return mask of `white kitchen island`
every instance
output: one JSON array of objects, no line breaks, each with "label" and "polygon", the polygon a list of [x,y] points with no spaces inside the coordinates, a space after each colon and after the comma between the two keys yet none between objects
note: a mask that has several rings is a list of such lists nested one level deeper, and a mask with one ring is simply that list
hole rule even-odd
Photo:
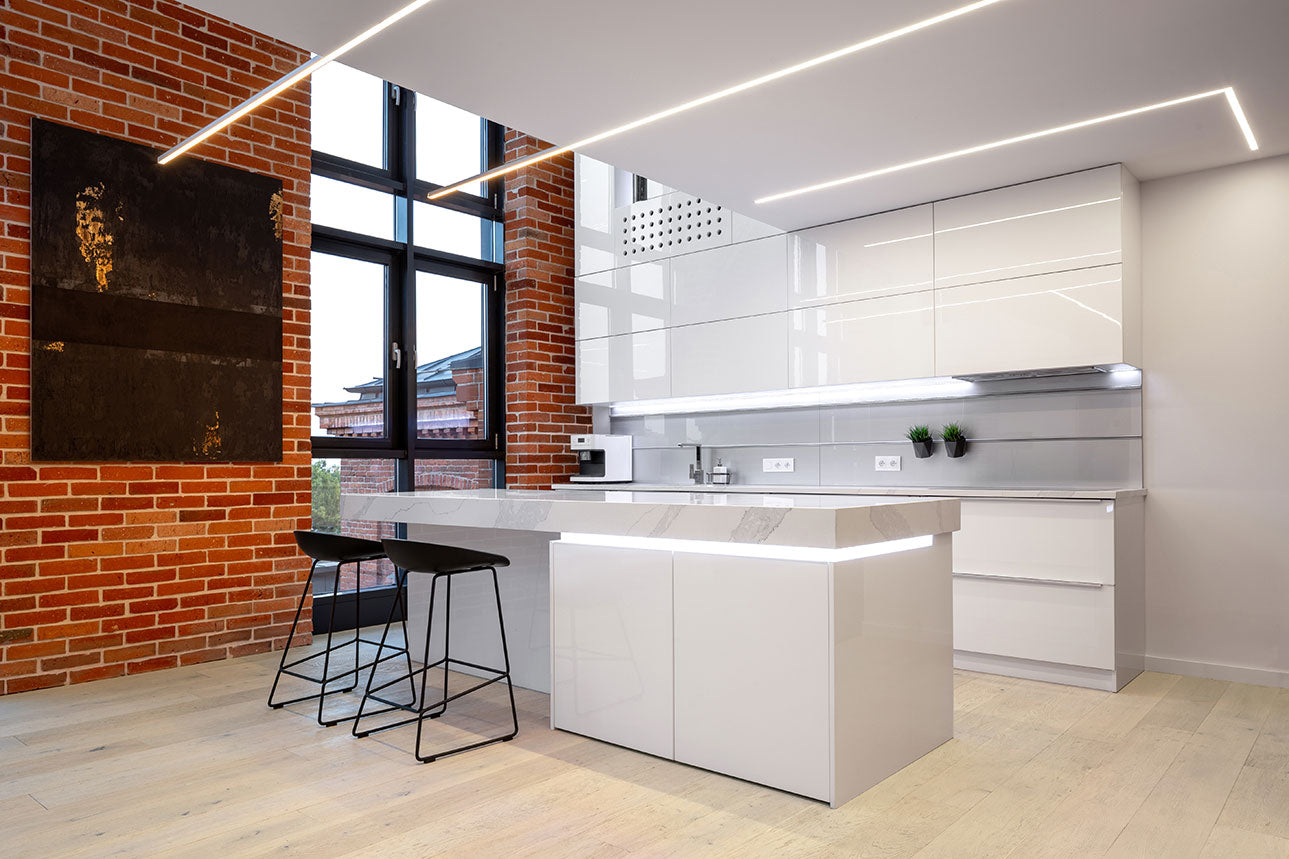
[{"label": "white kitchen island", "polygon": [[[501,589],[516,684],[551,693],[552,726],[840,805],[952,737],[952,533],[959,528],[959,500],[824,496],[589,491],[474,490],[343,496],[343,518],[407,523],[409,539],[468,546],[507,555],[513,566],[501,571]],[[453,601],[453,655],[482,664],[500,664],[494,629],[470,620],[489,595],[481,578],[458,584]],[[428,581],[411,576],[409,629],[415,654],[424,642]]]}]

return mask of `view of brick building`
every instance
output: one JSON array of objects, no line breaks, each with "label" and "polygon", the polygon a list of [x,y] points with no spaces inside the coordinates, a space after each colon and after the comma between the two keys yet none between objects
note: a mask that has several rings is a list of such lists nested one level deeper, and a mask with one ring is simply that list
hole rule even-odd
[{"label": "view of brick building", "polygon": [[[477,347],[417,366],[417,437],[423,439],[477,439],[483,431],[484,386],[482,349]],[[381,437],[384,432],[385,384],[381,378],[344,388],[355,396],[352,400],[311,404],[325,435],[339,437]],[[486,488],[492,485],[492,460],[454,459],[418,459],[413,470],[417,490]],[[340,493],[380,493],[395,491],[395,460],[384,458],[345,458],[330,467],[338,472]],[[328,530],[334,528],[347,535],[372,539],[395,536],[393,527],[382,523],[338,520],[333,523],[315,521],[314,527]],[[362,583],[364,587],[392,583],[393,567],[386,562],[364,566]],[[355,586],[353,569],[347,566],[342,576],[341,590],[350,590]],[[317,585],[330,590],[330,580]]]}]

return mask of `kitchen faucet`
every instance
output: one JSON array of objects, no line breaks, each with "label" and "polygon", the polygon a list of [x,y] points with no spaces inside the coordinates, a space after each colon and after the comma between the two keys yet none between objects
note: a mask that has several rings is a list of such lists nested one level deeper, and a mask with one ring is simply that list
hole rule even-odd
[{"label": "kitchen faucet", "polygon": [[695,462],[690,464],[689,469],[689,478],[693,483],[701,485],[707,483],[707,476],[703,467],[702,456],[702,444],[693,442],[680,442],[677,447],[693,447],[695,450]]}]

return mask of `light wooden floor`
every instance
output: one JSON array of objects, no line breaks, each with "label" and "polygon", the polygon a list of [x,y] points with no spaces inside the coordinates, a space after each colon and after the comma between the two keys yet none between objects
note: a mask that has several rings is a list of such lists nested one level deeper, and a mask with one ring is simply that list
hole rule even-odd
[{"label": "light wooden floor", "polygon": [[[956,738],[836,812],[818,803],[547,728],[547,696],[521,691],[521,734],[515,741],[421,766],[410,759],[410,728],[355,741],[344,727],[320,729],[304,709],[271,711],[263,705],[276,657],[269,655],[0,698],[0,856],[243,856],[287,852],[316,856],[594,856],[643,855],[1035,857],[1044,856],[1289,857],[1289,691],[1147,673],[1118,695],[970,673],[956,675]],[[503,720],[502,698],[492,695],[455,718],[457,728],[484,728]]]}]

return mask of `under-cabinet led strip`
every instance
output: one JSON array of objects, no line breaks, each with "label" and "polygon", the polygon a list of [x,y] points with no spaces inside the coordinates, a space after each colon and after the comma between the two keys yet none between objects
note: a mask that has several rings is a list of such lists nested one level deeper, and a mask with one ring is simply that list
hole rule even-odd
[{"label": "under-cabinet led strip", "polygon": [[578,533],[562,533],[561,540],[566,543],[612,548],[652,550],[779,560],[836,563],[874,557],[930,547],[933,543],[933,535],[928,535],[844,548],[821,548],[662,538],[654,538]]},{"label": "under-cabinet led strip", "polygon": [[1232,87],[1226,87],[1101,116],[966,148],[814,184],[756,199],[755,203],[764,204],[897,172],[1046,137],[1220,95],[1225,97],[1250,149],[1256,152],[1258,144]]}]

